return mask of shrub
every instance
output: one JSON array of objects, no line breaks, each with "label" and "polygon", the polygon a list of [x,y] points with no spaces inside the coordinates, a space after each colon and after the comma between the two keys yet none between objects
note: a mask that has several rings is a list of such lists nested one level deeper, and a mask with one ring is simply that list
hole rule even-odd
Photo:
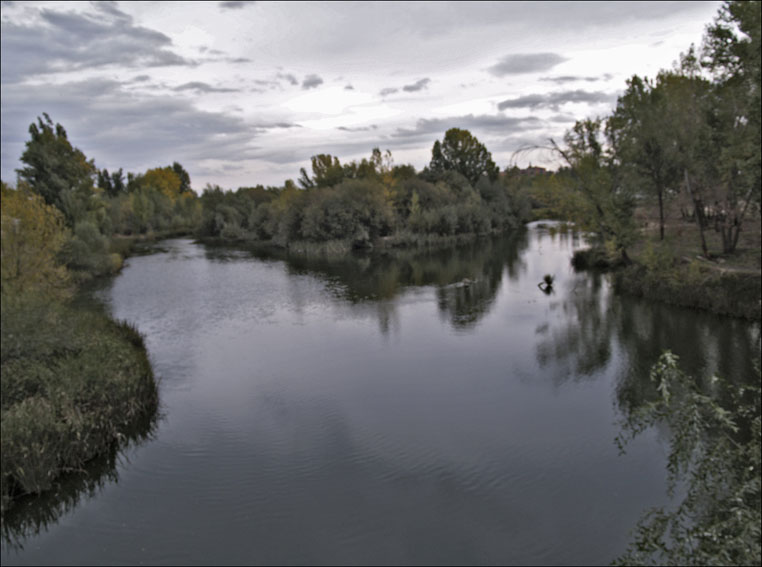
[{"label": "shrub", "polygon": [[79,468],[90,459],[109,450],[139,421],[156,415],[158,392],[141,336],[129,325],[116,323],[100,312],[76,311],[68,307],[42,302],[22,302],[3,302],[1,335],[2,341],[2,360],[0,379],[2,398],[2,430],[0,472],[2,487],[0,511],[8,510],[16,496],[48,490],[58,476],[66,471]]}]

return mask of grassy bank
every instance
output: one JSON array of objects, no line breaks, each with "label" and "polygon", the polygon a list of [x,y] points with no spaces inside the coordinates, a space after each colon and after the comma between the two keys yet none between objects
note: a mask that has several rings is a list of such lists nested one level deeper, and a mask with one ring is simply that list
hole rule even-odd
[{"label": "grassy bank", "polygon": [[[341,257],[356,251],[377,251],[405,249],[437,250],[475,241],[481,238],[486,238],[500,234],[506,231],[495,231],[488,233],[464,233],[452,235],[422,234],[405,231],[401,231],[392,235],[378,238],[372,241],[357,242],[351,239],[338,239],[322,241],[295,240],[284,244],[274,239],[263,240],[252,237],[244,238],[200,237],[198,241],[211,245],[242,245],[282,250],[295,254],[316,255],[334,257]],[[522,226],[512,230],[523,230]]]},{"label": "grassy bank", "polygon": [[681,218],[677,202],[667,205],[664,240],[660,238],[658,210],[653,206],[640,206],[635,213],[635,220],[639,227],[637,240],[627,249],[631,264],[623,262],[621,256],[600,245],[575,252],[571,262],[575,269],[596,269],[612,272],[614,288],[620,292],[670,304],[706,310],[714,313],[753,320],[760,320],[762,307],[762,227],[758,211],[751,213],[739,237],[737,248],[731,253],[723,253],[721,234],[709,227],[704,234],[711,258],[703,256],[701,239],[696,223]]},{"label": "grassy bank", "polygon": [[118,445],[137,421],[155,414],[158,402],[158,391],[141,336],[129,324],[112,321],[104,312],[75,309],[60,303],[37,299],[5,298],[2,303],[1,332],[1,355],[2,433],[0,467],[1,511],[8,511],[18,497],[50,490],[62,473],[79,470],[86,462]]},{"label": "grassy bank", "polygon": [[760,296],[762,277],[759,273],[733,272],[724,272],[694,263],[675,266],[665,272],[655,272],[640,264],[636,264],[613,271],[613,287],[618,291],[670,304],[706,310],[714,313],[753,320],[762,320],[762,303]]},{"label": "grassy bank", "polygon": [[575,269],[594,269],[610,271],[613,277],[613,284],[616,291],[670,304],[710,311],[714,313],[753,320],[762,320],[762,274],[758,271],[746,268],[730,268],[697,259],[676,258],[666,251],[648,247],[634,259],[633,263],[626,265],[619,259],[611,261],[611,255],[601,248],[593,248],[577,251],[571,261]]}]

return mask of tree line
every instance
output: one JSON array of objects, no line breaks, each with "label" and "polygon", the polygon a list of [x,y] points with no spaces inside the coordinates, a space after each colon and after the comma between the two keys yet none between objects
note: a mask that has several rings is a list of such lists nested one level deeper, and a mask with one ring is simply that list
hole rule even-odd
[{"label": "tree line", "polygon": [[199,232],[200,236],[273,241],[281,246],[296,241],[322,242],[336,240],[349,241],[353,247],[370,247],[381,237],[401,243],[409,242],[419,236],[453,236],[467,234],[487,234],[517,227],[528,218],[529,204],[527,196],[507,177],[501,178],[488,150],[469,131],[453,128],[446,132],[443,140],[434,143],[430,165],[418,173],[412,165],[395,165],[390,151],[382,152],[375,147],[369,158],[342,164],[338,157],[326,153],[311,157],[311,174],[302,168],[297,184],[289,180],[283,187],[243,187],[227,193],[217,186],[208,186],[201,196],[203,218]]},{"label": "tree line", "polygon": [[560,143],[550,140],[550,147],[565,164],[558,171],[526,176],[515,168],[500,172],[487,148],[467,130],[452,128],[432,146],[430,163],[420,172],[411,165],[396,165],[390,152],[374,149],[368,158],[342,163],[336,155],[312,155],[310,173],[302,167],[297,182],[288,179],[281,187],[250,186],[229,191],[208,184],[199,197],[191,188],[191,177],[179,162],[137,174],[101,170],[68,140],[65,129],[46,114],[28,129],[31,137],[21,158],[16,191],[38,196],[61,216],[65,237],[56,257],[77,274],[109,273],[120,265],[118,235],[185,233],[234,240],[262,240],[285,246],[296,241],[324,242],[340,240],[354,247],[370,247],[381,239],[400,244],[417,242],[423,237],[447,237],[504,231],[545,213],[572,220],[598,236],[598,243],[627,264],[630,250],[641,237],[634,216],[635,207],[647,201],[658,205],[660,238],[665,239],[665,204],[680,201],[684,215],[694,221],[705,256],[712,256],[705,233],[712,228],[721,236],[722,254],[734,252],[745,222],[760,206],[760,2],[727,2],[707,30],[699,50],[692,47],[672,70],[662,71],[653,79],[633,75],[610,117],[578,121]]},{"label": "tree line", "polygon": [[[665,240],[665,208],[668,202],[678,201],[684,219],[694,221],[704,257],[734,253],[745,224],[760,208],[762,162],[760,156],[760,51],[760,2],[731,1],[724,4],[715,20],[707,29],[700,48],[691,47],[672,70],[661,70],[654,79],[635,75],[627,81],[626,90],[618,99],[615,110],[609,117],[578,121],[559,144],[551,139],[551,148],[566,164],[552,182],[539,185],[531,195],[558,215],[575,220],[598,236],[600,242],[625,262],[629,261],[628,251],[640,237],[634,218],[635,207],[644,203],[653,203],[659,210],[659,240]],[[708,230],[715,230],[720,238],[721,250],[710,250],[707,237]]]}]

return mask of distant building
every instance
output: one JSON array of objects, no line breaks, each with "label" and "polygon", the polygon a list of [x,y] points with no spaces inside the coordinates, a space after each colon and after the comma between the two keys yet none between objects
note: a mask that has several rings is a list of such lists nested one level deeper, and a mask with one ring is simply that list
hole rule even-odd
[{"label": "distant building", "polygon": [[530,166],[521,170],[518,172],[522,175],[534,176],[535,175],[544,175],[547,171],[545,168],[537,166]]}]

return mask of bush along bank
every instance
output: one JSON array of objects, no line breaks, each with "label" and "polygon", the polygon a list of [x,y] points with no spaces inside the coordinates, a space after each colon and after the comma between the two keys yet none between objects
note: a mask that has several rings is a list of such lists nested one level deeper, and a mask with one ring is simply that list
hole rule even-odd
[{"label": "bush along bank", "polygon": [[614,290],[670,304],[706,310],[719,314],[759,321],[762,317],[762,302],[760,295],[762,275],[740,272],[721,272],[712,268],[707,268],[692,264],[675,266],[666,275],[650,271],[645,266],[637,264],[615,271],[613,275]]},{"label": "bush along bank", "polygon": [[6,513],[20,496],[42,493],[51,489],[62,474],[78,470],[91,459],[108,452],[125,440],[138,423],[155,417],[158,405],[158,390],[141,336],[130,324],[112,321],[104,312],[75,309],[59,303],[37,300],[12,301],[5,298],[2,307],[2,360],[1,364],[2,430],[0,465],[1,512]]},{"label": "bush along bank", "polygon": [[401,231],[389,236],[379,237],[372,241],[360,241],[349,239],[339,239],[323,241],[296,240],[284,243],[271,240],[261,240],[254,238],[226,239],[219,237],[197,237],[196,240],[208,246],[240,246],[256,250],[268,250],[285,253],[289,255],[334,257],[338,258],[356,253],[389,253],[401,250],[436,250],[445,249],[483,239],[488,239],[499,235],[525,230],[524,226],[486,233],[465,233],[452,235],[418,234],[407,231]]},{"label": "bush along bank", "polygon": [[604,249],[596,248],[576,251],[571,261],[576,270],[595,269],[610,271],[615,291],[669,304],[705,310],[718,314],[758,321],[762,319],[762,300],[759,293],[762,288],[762,274],[743,271],[723,271],[713,267],[702,265],[698,262],[680,263],[649,262],[647,257],[644,263],[636,261],[626,265],[620,261],[612,262]]}]

